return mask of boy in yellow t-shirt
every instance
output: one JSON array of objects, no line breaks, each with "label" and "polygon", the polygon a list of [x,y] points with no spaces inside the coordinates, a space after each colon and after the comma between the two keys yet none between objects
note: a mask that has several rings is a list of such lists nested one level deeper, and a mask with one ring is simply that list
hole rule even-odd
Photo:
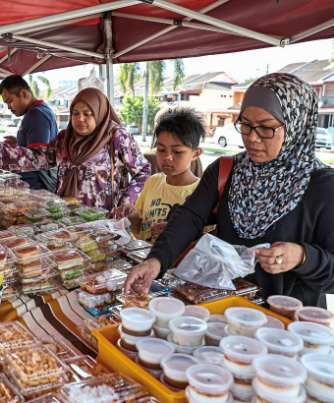
[{"label": "boy in yellow t-shirt", "polygon": [[199,146],[200,140],[206,135],[201,115],[193,109],[187,108],[177,108],[167,112],[158,119],[153,136],[153,144],[156,148],[157,162],[162,172],[151,176],[146,182],[143,190],[137,201],[136,205],[125,204],[113,210],[117,218],[127,217],[131,222],[131,229],[138,238],[152,243],[162,231],[173,213],[197,187],[199,180],[191,171],[190,166],[192,161],[198,159],[202,152]]}]

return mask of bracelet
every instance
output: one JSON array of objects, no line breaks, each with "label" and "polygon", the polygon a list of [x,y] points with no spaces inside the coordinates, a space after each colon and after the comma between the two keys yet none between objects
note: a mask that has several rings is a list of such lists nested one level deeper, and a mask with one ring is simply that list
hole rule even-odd
[{"label": "bracelet", "polygon": [[301,248],[303,253],[303,257],[301,263],[296,267],[299,267],[303,265],[304,265],[304,264],[306,261],[306,252],[305,248],[301,245],[299,245]]}]

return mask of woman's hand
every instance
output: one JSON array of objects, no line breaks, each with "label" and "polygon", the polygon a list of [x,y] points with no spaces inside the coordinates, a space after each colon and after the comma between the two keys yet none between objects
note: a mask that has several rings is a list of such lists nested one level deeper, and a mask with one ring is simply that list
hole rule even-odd
[{"label": "woman's hand", "polygon": [[120,219],[125,217],[130,219],[135,219],[139,217],[138,212],[133,205],[129,204],[124,204],[117,208],[115,208],[111,211],[114,215],[114,217]]},{"label": "woman's hand", "polygon": [[157,238],[164,229],[166,227],[167,223],[168,222],[158,222],[160,223],[155,223],[151,226],[150,231],[151,231],[151,235],[152,239],[157,239]]},{"label": "woman's hand", "polygon": [[10,146],[15,148],[16,146],[17,148],[17,138],[13,136],[7,135],[9,136],[4,136],[4,142],[5,144],[9,144]]},{"label": "woman's hand", "polygon": [[270,248],[260,248],[256,250],[256,256],[262,268],[267,272],[272,274],[276,274],[287,271],[291,270],[300,265],[303,260],[304,256],[303,248],[299,245],[294,243],[282,242],[277,242],[272,244]]},{"label": "woman's hand", "polygon": [[140,293],[148,294],[152,281],[157,277],[160,271],[161,265],[159,259],[151,258],[138,265],[132,268],[131,273],[129,274],[125,283],[125,295],[127,295],[130,290]]}]

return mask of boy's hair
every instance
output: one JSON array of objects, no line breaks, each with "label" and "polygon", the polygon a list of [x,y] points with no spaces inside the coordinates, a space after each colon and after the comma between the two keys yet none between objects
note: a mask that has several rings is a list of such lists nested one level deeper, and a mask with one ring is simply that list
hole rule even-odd
[{"label": "boy's hair", "polygon": [[164,131],[170,133],[174,136],[176,136],[188,147],[192,148],[193,150],[199,147],[201,137],[204,141],[205,133],[204,120],[202,114],[194,109],[190,108],[177,108],[173,109],[170,109],[157,119],[152,141],[152,146],[155,147],[159,134]]},{"label": "boy's hair", "polygon": [[9,93],[14,94],[18,97],[20,92],[23,88],[31,93],[32,93],[32,91],[30,87],[26,81],[19,75],[10,75],[3,80],[0,85],[0,95],[2,95],[3,90],[6,89]]}]

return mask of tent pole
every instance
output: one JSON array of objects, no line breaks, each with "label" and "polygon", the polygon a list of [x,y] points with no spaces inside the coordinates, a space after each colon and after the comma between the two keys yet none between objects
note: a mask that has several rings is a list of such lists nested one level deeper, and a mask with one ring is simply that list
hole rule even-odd
[{"label": "tent pole", "polygon": [[113,60],[112,55],[113,51],[112,44],[112,12],[110,11],[106,13],[103,19],[104,32],[105,36],[105,47],[106,67],[107,89],[107,96],[112,107],[114,107],[114,83],[113,64]]},{"label": "tent pole", "polygon": [[[4,56],[4,57],[0,59],[0,65],[5,61],[8,59],[8,55]],[[15,48],[13,49],[11,49],[11,56],[19,49]]]},{"label": "tent pole", "polygon": [[71,19],[95,14],[130,6],[134,5],[138,5],[138,0],[120,0],[99,5],[56,14],[44,17],[33,19],[11,24],[3,25],[0,28],[0,34],[11,33],[23,30],[24,29],[28,29],[39,26],[58,22],[60,21],[64,22]]},{"label": "tent pole", "polygon": [[282,41],[278,38],[263,34],[222,21],[216,18],[211,17],[188,9],[171,3],[164,0],[155,0],[153,4],[158,7],[192,18],[217,27],[223,29],[233,32],[237,34],[252,38],[276,46],[280,46]]},{"label": "tent pole", "polygon": [[317,33],[332,27],[333,25],[334,27],[334,17],[333,19],[309,29],[296,35],[293,35],[290,39],[290,43],[292,43],[300,41],[300,40]]},{"label": "tent pole", "polygon": [[34,70],[45,62],[53,56],[51,55],[46,55],[46,56],[39,60],[33,65],[31,66],[22,74],[20,75],[24,76],[33,72]]}]

